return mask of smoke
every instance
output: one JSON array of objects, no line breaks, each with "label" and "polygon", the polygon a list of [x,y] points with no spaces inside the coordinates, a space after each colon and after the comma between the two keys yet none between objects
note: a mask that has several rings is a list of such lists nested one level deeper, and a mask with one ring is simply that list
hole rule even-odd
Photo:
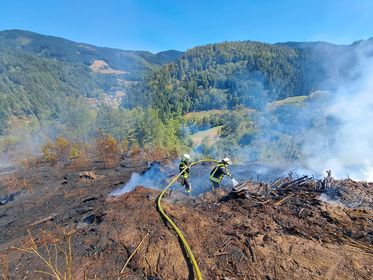
[{"label": "smoke", "polygon": [[[368,43],[357,45],[354,49],[353,54],[349,53],[349,57],[336,57],[341,63],[333,63],[337,69],[330,69],[334,73],[339,73],[339,75],[332,75],[328,82],[333,83],[336,87],[332,94],[332,98],[328,103],[324,111],[323,117],[333,121],[328,130],[314,135],[309,135],[308,140],[303,147],[303,152],[305,156],[305,163],[307,167],[318,172],[330,169],[338,177],[344,177],[349,176],[356,179],[373,181],[373,79],[373,45]],[[346,61],[354,61],[349,66]]]},{"label": "smoke", "polygon": [[172,168],[176,171],[175,167],[170,165],[162,166],[158,163],[152,163],[146,171],[141,174],[137,173],[132,173],[130,180],[126,184],[122,185],[119,189],[113,191],[108,195],[114,196],[118,196],[133,190],[138,186],[143,186],[145,187],[158,189],[166,186],[169,180],[172,176],[172,173],[169,172]]},{"label": "smoke", "polygon": [[336,198],[334,199],[328,196],[328,195],[324,193],[319,196],[319,200],[327,203],[333,206],[337,206],[344,207],[347,206],[341,202],[339,198]]},{"label": "smoke", "polygon": [[152,179],[145,175],[146,176],[141,176],[140,174],[135,172],[136,173],[132,173],[131,177],[128,183],[127,183],[120,188],[110,193],[111,196],[118,196],[131,191],[135,189],[138,186],[143,186],[151,188],[154,188],[155,185],[153,179]]},{"label": "smoke", "polygon": [[15,126],[11,128],[7,136],[0,138],[0,168],[4,168],[8,167],[13,166],[20,160],[24,159],[29,156],[35,156],[40,155],[41,147],[46,143],[49,138],[50,133],[48,129],[44,127],[40,127],[38,122],[35,126],[35,122],[30,128],[30,124],[24,124],[20,126]]},{"label": "smoke", "polygon": [[274,166],[280,165],[296,172],[306,174],[312,174],[318,177],[324,176],[326,170],[332,170],[333,176],[340,178],[349,177],[358,180],[364,180],[373,181],[373,51],[373,39],[355,43],[349,46],[337,46],[325,44],[313,47],[311,63],[317,63],[322,83],[318,83],[313,93],[306,97],[296,97],[268,104],[264,110],[259,112],[257,119],[251,119],[255,126],[255,133],[247,136],[246,141],[237,148],[234,142],[227,139],[223,139],[217,143],[226,145],[223,152],[243,162],[270,163]]},{"label": "smoke", "polygon": [[[158,163],[152,163],[146,171],[140,174],[138,173],[132,173],[130,180],[125,184],[110,193],[111,196],[118,196],[133,190],[138,186],[142,186],[159,190],[165,188],[168,184],[178,173],[178,161],[176,160],[167,165],[161,165]],[[266,180],[273,179],[284,174],[284,170],[263,165],[235,165],[230,167],[230,170],[234,176],[235,180],[231,180],[226,175],[221,184],[223,188],[230,188],[239,182],[245,181],[251,178],[256,178]],[[209,180],[209,176],[210,172],[215,165],[213,164],[200,164],[192,167],[190,173],[189,179],[192,186],[192,190],[191,195],[196,196],[207,191],[211,191],[211,183]],[[183,191],[184,188],[177,180],[171,188]],[[267,173],[272,176],[268,178]]]},{"label": "smoke", "polygon": [[9,155],[7,154],[1,154],[0,157],[0,169],[9,167],[11,166],[11,162],[9,158]]},{"label": "smoke", "polygon": [[[159,163],[152,163],[146,171],[140,174],[138,173],[132,173],[130,180],[125,184],[118,189],[111,192],[109,195],[114,196],[118,196],[133,190],[138,186],[142,186],[154,189],[160,190],[166,187],[171,181],[179,172],[178,165],[179,162],[176,160],[166,165],[162,165]],[[191,167],[190,177],[190,181],[192,185],[192,195],[198,195],[206,191],[211,190],[211,186],[209,180],[209,174],[212,166],[201,165]],[[180,181],[176,181],[171,188],[180,190],[184,190],[184,187],[180,185]]]}]

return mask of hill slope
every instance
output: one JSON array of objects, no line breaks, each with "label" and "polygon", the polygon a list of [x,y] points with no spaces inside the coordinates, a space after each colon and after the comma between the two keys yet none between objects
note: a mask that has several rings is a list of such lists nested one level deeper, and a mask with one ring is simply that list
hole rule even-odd
[{"label": "hill slope", "polygon": [[113,95],[117,92],[124,94],[129,86],[135,82],[141,81],[147,73],[178,57],[182,53],[175,51],[169,51],[156,54],[140,51],[127,51],[98,47],[86,44],[82,44],[55,37],[42,35],[26,31],[12,30],[0,32],[0,92],[0,135],[4,133],[8,125],[9,118],[13,116],[21,117],[32,116],[39,118],[57,118],[60,111],[67,99],[80,97],[99,98],[106,94]]},{"label": "hill slope", "polygon": [[347,81],[353,79],[354,75],[358,75],[359,69],[355,69],[360,53],[364,52],[372,56],[373,46],[373,39],[364,41],[360,41],[350,45],[336,45],[323,42],[300,43],[294,42],[275,44],[270,44],[248,41],[213,44],[194,48],[188,51],[175,61],[154,72],[143,91],[148,94],[151,104],[167,114],[171,114],[214,109],[231,109],[241,105],[259,110],[264,108],[266,103],[293,96],[309,95],[313,90],[332,90],[336,82]]},{"label": "hill slope", "polygon": [[89,66],[96,60],[104,60],[111,68],[121,70],[126,73],[122,78],[139,80],[146,71],[156,68],[156,67],[170,62],[183,53],[176,51],[171,51],[161,52],[157,54],[153,54],[145,51],[132,51],[93,46],[88,44],[78,43],[61,38],[43,35],[27,31],[14,30],[0,32],[0,46],[6,47],[18,50],[26,51],[30,53],[38,55],[39,57],[50,58],[70,63],[77,63]]}]

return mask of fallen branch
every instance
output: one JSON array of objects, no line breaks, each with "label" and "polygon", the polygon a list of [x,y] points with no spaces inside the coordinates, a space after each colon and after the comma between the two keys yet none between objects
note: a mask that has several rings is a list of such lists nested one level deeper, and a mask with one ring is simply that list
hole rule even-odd
[{"label": "fallen branch", "polygon": [[293,194],[291,194],[287,196],[274,204],[277,206],[280,206],[284,201],[293,196],[295,195]]},{"label": "fallen branch", "polygon": [[256,262],[256,257],[253,249],[251,243],[250,239],[246,239],[245,245],[246,243],[246,245],[249,249],[250,254],[252,259],[252,262]]},{"label": "fallen branch", "polygon": [[216,253],[212,255],[208,256],[211,258],[211,257],[215,257],[224,255],[228,255],[231,253],[226,252],[222,252],[220,253]]},{"label": "fallen branch", "polygon": [[120,272],[121,274],[125,271],[124,270],[128,264],[129,262],[135,254],[142,244],[149,234],[149,232],[148,232],[138,245],[135,249],[134,251],[129,257],[123,267]]},{"label": "fallen branch", "polygon": [[27,227],[31,227],[39,224],[45,222],[53,220],[58,214],[54,214],[52,215],[51,215],[47,217],[33,223],[27,226]]},{"label": "fallen branch", "polygon": [[373,246],[367,246],[356,241],[351,238],[347,238],[348,240],[348,244],[353,247],[358,248],[365,251],[367,253],[371,255],[373,255]]},{"label": "fallen branch", "polygon": [[225,247],[229,242],[230,240],[231,242],[231,238],[229,236],[223,243],[221,247],[220,246],[221,249]]}]

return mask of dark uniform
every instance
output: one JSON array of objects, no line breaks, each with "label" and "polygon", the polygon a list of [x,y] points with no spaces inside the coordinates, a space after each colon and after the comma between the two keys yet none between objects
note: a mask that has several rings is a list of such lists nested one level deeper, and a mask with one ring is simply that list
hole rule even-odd
[{"label": "dark uniform", "polygon": [[224,176],[226,175],[231,177],[231,174],[228,169],[228,164],[226,163],[221,162],[211,171],[210,176],[210,181],[212,182],[213,188],[219,188],[222,180],[223,180]]},{"label": "dark uniform", "polygon": [[191,185],[188,178],[189,178],[190,168],[188,163],[182,160],[179,165],[179,171],[182,172],[183,172],[180,176],[181,180],[180,182],[185,188],[187,192],[191,192]]}]

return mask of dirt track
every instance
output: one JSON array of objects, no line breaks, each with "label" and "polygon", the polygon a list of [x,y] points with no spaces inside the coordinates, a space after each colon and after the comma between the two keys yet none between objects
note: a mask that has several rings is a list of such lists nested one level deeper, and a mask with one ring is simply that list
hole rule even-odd
[{"label": "dirt track", "polygon": [[[175,191],[163,204],[165,209],[184,233],[193,251],[205,279],[370,279],[373,272],[373,210],[367,207],[349,208],[328,204],[319,200],[319,194],[305,188],[278,205],[275,200],[253,195],[248,199],[234,197],[222,190],[207,193],[198,198],[188,198]],[[66,234],[71,235],[73,255],[73,279],[193,279],[193,272],[189,265],[175,233],[169,229],[156,210],[157,191],[141,188],[116,198],[106,196],[117,180],[128,180],[130,172],[144,168],[140,167],[111,170],[97,170],[98,178],[93,181],[71,177],[66,180],[66,171],[49,172],[47,177],[38,177],[43,185],[34,191],[34,199],[30,193],[0,208],[1,249],[4,259],[0,274],[9,275],[9,279],[52,279],[34,271],[47,269],[40,259],[32,254],[14,248],[30,248],[29,229],[40,251],[46,255],[46,246],[51,249],[54,243],[60,244],[62,249],[66,248]],[[119,273],[133,251],[146,235],[144,242],[124,270],[123,274]],[[63,255],[57,261],[63,271]],[[372,189],[371,183],[367,188]]]}]

